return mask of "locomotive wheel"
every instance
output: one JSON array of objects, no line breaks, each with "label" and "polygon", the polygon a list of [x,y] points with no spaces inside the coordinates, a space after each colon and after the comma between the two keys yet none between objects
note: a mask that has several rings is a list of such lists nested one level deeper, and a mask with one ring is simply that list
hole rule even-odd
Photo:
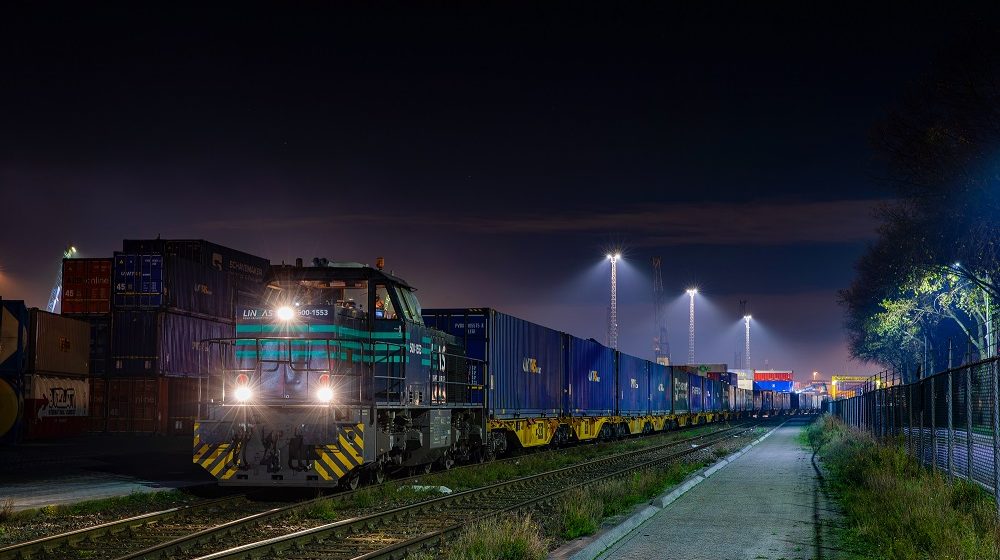
[{"label": "locomotive wheel", "polygon": [[446,471],[451,469],[454,464],[454,460],[450,457],[446,456],[440,459],[439,462],[442,468]]},{"label": "locomotive wheel", "polygon": [[357,489],[359,485],[360,481],[360,475],[355,472],[351,472],[353,473],[348,473],[345,477],[341,479],[340,484],[341,487],[346,490],[352,491]]},{"label": "locomotive wheel", "polygon": [[385,470],[380,466],[372,470],[371,476],[371,480],[373,484],[381,484],[385,482],[386,476]]}]

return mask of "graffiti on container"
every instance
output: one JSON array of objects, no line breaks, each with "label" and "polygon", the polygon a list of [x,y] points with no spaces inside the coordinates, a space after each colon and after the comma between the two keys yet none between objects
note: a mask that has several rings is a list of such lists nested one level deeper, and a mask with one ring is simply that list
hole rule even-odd
[{"label": "graffiti on container", "polygon": [[71,416],[76,415],[76,391],[72,388],[53,387],[49,389],[49,396],[47,406],[47,416]]}]

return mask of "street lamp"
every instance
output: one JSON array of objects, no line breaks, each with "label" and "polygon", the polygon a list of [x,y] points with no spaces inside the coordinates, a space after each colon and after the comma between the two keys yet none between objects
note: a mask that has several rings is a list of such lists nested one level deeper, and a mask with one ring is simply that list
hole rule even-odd
[{"label": "street lamp", "polygon": [[686,290],[690,300],[689,303],[689,341],[688,364],[695,364],[695,326],[694,303],[694,298],[698,291],[697,287],[693,287]]},{"label": "street lamp", "polygon": [[743,317],[745,325],[745,368],[749,370],[751,368],[750,363],[750,324],[752,317],[749,313]]},{"label": "street lamp", "polygon": [[606,259],[611,262],[611,282],[610,305],[610,310],[608,322],[608,345],[617,350],[618,340],[617,303],[617,263],[621,258],[621,254],[618,252],[606,254]]}]

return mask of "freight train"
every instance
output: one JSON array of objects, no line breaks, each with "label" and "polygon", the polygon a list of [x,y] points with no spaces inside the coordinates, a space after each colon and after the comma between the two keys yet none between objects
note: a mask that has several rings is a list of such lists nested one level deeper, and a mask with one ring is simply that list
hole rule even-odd
[{"label": "freight train", "polygon": [[776,414],[792,410],[791,396],[767,391],[753,392],[616,351],[595,341],[583,339],[486,308],[422,310],[412,287],[380,266],[314,261],[314,266],[274,266],[258,305],[238,308],[235,337],[203,340],[198,352],[205,369],[199,417],[195,425],[193,459],[225,485],[328,486],[356,487],[361,481],[381,482],[389,472],[448,468],[456,462],[480,462],[524,448],[619,438],[743,416]]}]

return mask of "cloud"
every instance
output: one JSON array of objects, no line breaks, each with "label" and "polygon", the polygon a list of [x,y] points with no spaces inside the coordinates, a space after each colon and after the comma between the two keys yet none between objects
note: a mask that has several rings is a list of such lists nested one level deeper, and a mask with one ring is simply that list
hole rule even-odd
[{"label": "cloud", "polygon": [[555,234],[623,232],[637,236],[629,244],[658,246],[673,245],[780,245],[810,243],[842,243],[863,241],[875,238],[878,222],[873,213],[874,208],[883,201],[863,200],[843,200],[826,202],[760,203],[693,203],[645,206],[638,208],[600,213],[596,212],[515,216],[504,218],[487,218],[467,222],[466,226],[471,230],[496,233],[526,234],[530,233]]},{"label": "cloud", "polygon": [[405,228],[409,230],[431,227],[474,234],[507,235],[529,235],[628,234],[630,245],[649,246],[710,245],[787,245],[817,243],[852,243],[874,239],[878,223],[873,214],[874,208],[885,200],[840,200],[821,202],[686,203],[646,205],[608,211],[538,212],[518,214],[506,212],[500,217],[493,214],[443,217],[438,212],[427,216],[418,211],[406,216],[362,213],[347,213],[334,216],[314,216],[306,214],[285,217],[247,218],[208,221],[197,224],[197,228],[206,230],[253,231],[290,229],[329,230],[346,227],[377,225],[381,228]]}]

